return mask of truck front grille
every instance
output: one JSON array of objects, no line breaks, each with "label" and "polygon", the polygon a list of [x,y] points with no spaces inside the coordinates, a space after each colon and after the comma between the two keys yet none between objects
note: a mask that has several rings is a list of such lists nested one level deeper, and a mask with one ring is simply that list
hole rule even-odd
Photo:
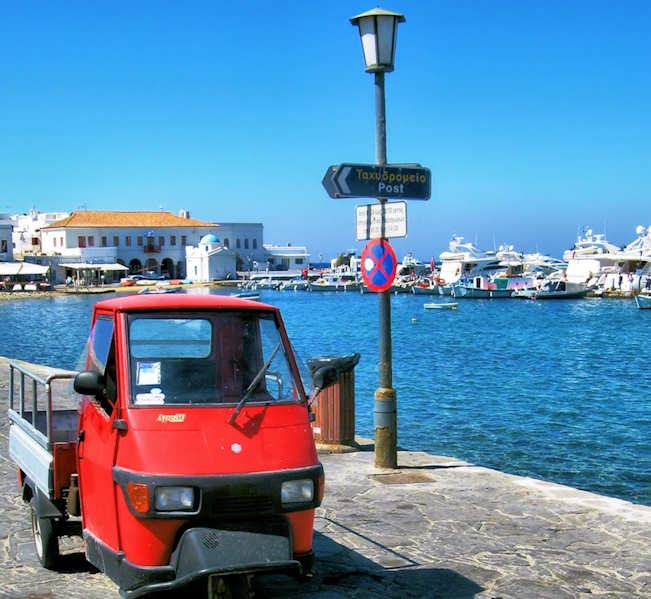
[{"label": "truck front grille", "polygon": [[206,507],[211,516],[217,517],[247,515],[256,514],[256,515],[273,513],[273,502],[270,496],[239,496],[217,497],[213,496],[208,499]]}]

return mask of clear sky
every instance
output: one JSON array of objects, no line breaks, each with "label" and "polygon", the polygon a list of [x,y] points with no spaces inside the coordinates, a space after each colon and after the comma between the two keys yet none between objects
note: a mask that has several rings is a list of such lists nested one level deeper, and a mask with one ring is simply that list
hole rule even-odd
[{"label": "clear sky", "polygon": [[[375,199],[331,199],[320,184],[329,164],[375,162],[375,112],[372,76],[364,72],[359,35],[348,19],[377,5],[366,1],[255,0],[238,2],[158,0],[0,1],[0,212],[18,213],[30,210],[189,210],[192,217],[211,222],[263,222],[265,243],[307,245],[314,261],[365,246],[356,240],[355,207]],[[399,258],[409,251],[424,261],[446,249],[452,234],[462,235],[487,250],[508,243],[523,251],[542,251],[559,257],[586,225],[622,246],[634,239],[636,225],[651,226],[651,3],[647,0],[392,0],[380,6],[406,15],[399,29],[395,72],[386,75],[388,162],[418,162],[432,170],[432,199],[408,201],[408,237],[391,239]]]}]

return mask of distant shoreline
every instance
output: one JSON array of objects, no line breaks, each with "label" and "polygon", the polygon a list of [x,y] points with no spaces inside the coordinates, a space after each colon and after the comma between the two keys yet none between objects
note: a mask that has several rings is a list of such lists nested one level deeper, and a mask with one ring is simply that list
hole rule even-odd
[{"label": "distant shoreline", "polygon": [[[155,287],[155,285],[122,286],[90,287],[69,288],[59,287],[47,290],[31,291],[0,291],[0,302],[5,301],[27,299],[61,297],[71,295],[102,295],[119,292],[127,292],[134,293],[146,287]],[[232,287],[237,286],[238,280],[228,282],[223,281],[202,283],[186,284],[182,285],[183,288],[202,287]]]},{"label": "distant shoreline", "polygon": [[47,298],[64,295],[66,294],[66,292],[57,290],[49,290],[45,291],[0,291],[0,301],[6,301],[37,298]]}]

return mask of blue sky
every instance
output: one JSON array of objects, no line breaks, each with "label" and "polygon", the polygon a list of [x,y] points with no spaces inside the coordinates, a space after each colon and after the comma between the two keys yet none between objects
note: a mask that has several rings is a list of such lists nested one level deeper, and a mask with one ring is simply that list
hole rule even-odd
[{"label": "blue sky", "polygon": [[[372,76],[364,72],[359,35],[348,19],[377,5],[361,1],[130,1],[0,2],[0,212],[90,209],[190,211],[192,217],[213,222],[263,222],[265,243],[307,245],[314,259],[332,257],[349,248],[362,249],[365,243],[356,241],[355,208],[374,199],[331,199],[320,184],[328,166],[342,162],[371,163],[375,160],[375,113]],[[650,225],[651,145],[651,2],[599,0],[394,0],[380,5],[407,16],[399,30],[395,72],[386,75],[388,162],[418,162],[432,170],[432,199],[408,201],[408,237],[391,239],[399,257],[409,251],[425,261],[444,250],[453,234],[461,235],[488,250],[502,244],[560,256],[586,225],[621,245],[634,239],[636,225]]]}]

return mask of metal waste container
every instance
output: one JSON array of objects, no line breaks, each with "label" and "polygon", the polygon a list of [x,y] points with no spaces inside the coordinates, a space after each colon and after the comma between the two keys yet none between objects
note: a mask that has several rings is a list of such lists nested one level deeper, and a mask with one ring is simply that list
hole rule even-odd
[{"label": "metal waste container", "polygon": [[317,395],[314,407],[315,419],[313,426],[315,440],[325,444],[353,444],[355,437],[355,403],[354,370],[360,358],[359,352],[344,356],[324,356],[312,358],[307,361],[308,367],[312,373],[324,367],[336,368],[337,378],[335,382],[323,390]]}]

